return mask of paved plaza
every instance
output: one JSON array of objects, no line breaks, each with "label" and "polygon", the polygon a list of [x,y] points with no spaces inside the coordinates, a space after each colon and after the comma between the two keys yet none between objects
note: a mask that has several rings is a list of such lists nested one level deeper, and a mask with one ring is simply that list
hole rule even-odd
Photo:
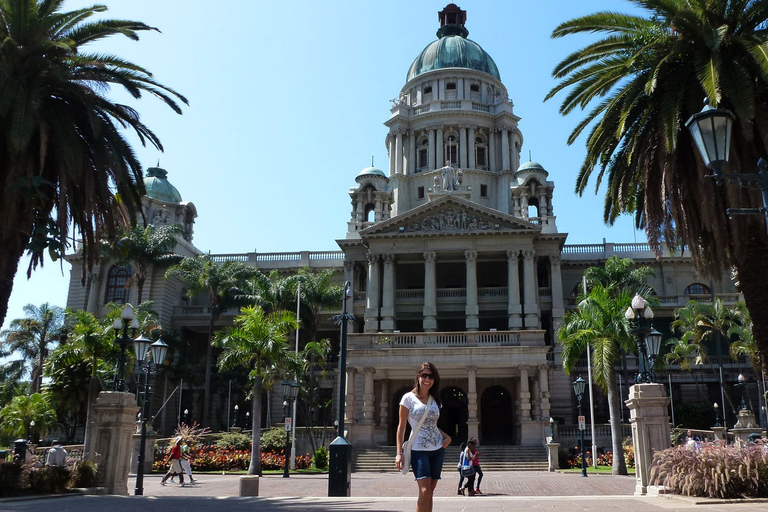
[{"label": "paved plaza", "polygon": [[[412,511],[415,507],[416,486],[411,475],[403,476],[397,473],[354,473],[352,477],[352,496],[348,498],[327,498],[328,475],[294,475],[286,479],[279,475],[267,475],[260,480],[260,497],[239,498],[239,475],[200,475],[196,485],[182,487],[177,483],[160,486],[160,475],[148,475],[145,479],[145,493],[144,497],[126,496],[77,496],[14,501],[0,500],[0,511],[29,511],[54,510],[58,512],[134,512],[167,512],[171,510],[195,510],[237,512],[258,510],[288,512],[337,510],[348,511]],[[482,482],[483,496],[465,497],[456,495],[457,475],[446,475],[436,489],[435,512],[478,511],[550,511],[554,510],[595,511],[629,510],[635,512],[685,511],[728,512],[754,511],[768,508],[768,501],[733,502],[677,497],[633,497],[635,477],[615,477],[607,475],[592,475],[586,479],[577,474],[530,472],[487,472]],[[129,481],[129,489],[132,495],[135,481],[132,477]]]}]

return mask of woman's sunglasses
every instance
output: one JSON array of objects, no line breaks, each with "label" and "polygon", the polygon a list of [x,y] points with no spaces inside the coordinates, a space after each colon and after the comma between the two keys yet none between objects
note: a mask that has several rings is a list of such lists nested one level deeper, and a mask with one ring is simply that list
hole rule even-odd
[{"label": "woman's sunglasses", "polygon": [[420,377],[424,379],[433,379],[433,374],[429,373],[420,373],[419,376]]}]

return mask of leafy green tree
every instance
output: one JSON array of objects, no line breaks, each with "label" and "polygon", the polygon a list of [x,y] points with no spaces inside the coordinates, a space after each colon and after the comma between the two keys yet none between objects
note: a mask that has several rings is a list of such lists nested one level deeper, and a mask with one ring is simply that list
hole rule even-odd
[{"label": "leafy green tree", "polygon": [[[300,356],[300,369],[296,373],[300,388],[297,400],[297,412],[304,418],[304,422],[312,431],[315,424],[315,412],[320,416],[320,424],[324,426],[328,424],[328,415],[331,410],[332,400],[323,395],[319,380],[328,378],[328,374],[326,362],[331,350],[330,340],[324,339],[318,342],[312,341],[305,345]],[[317,449],[314,434],[310,433],[309,439],[313,454]]]},{"label": "leafy green tree", "polygon": [[723,268],[736,267],[739,285],[752,314],[755,337],[764,362],[768,352],[768,278],[766,226],[761,216],[744,216],[733,222],[724,213],[728,207],[755,207],[761,204],[759,191],[733,186],[719,186],[710,179],[684,122],[702,108],[702,98],[719,107],[729,109],[735,114],[728,169],[733,172],[757,173],[756,160],[768,154],[768,33],[765,29],[768,3],[760,0],[628,0],[644,11],[638,15],[602,11],[566,21],[555,28],[552,38],[595,33],[599,38],[569,54],[552,71],[558,82],[546,99],[567,90],[559,110],[564,116],[577,109],[590,109],[568,138],[569,145],[585,136],[587,153],[576,180],[576,193],[583,194],[593,177],[596,192],[607,177],[603,219],[611,225],[621,213],[634,213],[637,228],[644,228],[651,246],[687,247],[702,275],[718,276]]},{"label": "leafy green tree", "polygon": [[25,318],[15,319],[10,323],[10,328],[0,333],[4,338],[0,343],[0,357],[8,357],[16,354],[19,358],[6,363],[6,371],[9,377],[18,380],[30,374],[31,388],[31,393],[36,393],[40,391],[42,383],[44,365],[50,349],[58,344],[64,321],[64,313],[62,308],[45,303],[39,306],[28,304],[24,306]]},{"label": "leafy green tree", "polygon": [[183,228],[180,224],[156,227],[151,225],[146,227],[136,226],[125,232],[124,236],[108,247],[108,253],[116,259],[117,263],[131,266],[133,273],[132,277],[137,286],[137,303],[142,304],[144,286],[149,268],[156,265],[171,265],[179,262],[182,257],[172,252],[177,242],[177,235],[183,232]]},{"label": "leafy green tree", "polygon": [[650,290],[646,282],[648,278],[653,276],[654,272],[652,268],[644,265],[640,266],[636,266],[635,262],[630,258],[620,258],[617,256],[612,256],[606,260],[602,267],[598,266],[589,267],[585,272],[588,289],[596,284],[598,284],[608,289],[622,290],[631,293],[639,293],[644,296],[649,296]]},{"label": "leafy green tree", "polygon": [[[57,425],[56,413],[44,395],[39,393],[15,397],[11,402],[0,410],[0,433],[8,438],[20,438],[29,439],[36,443],[42,435]],[[34,420],[34,426],[31,425]]]},{"label": "leafy green tree", "polygon": [[334,272],[330,270],[319,271],[308,268],[299,269],[298,278],[301,283],[300,314],[302,326],[309,334],[309,340],[316,342],[320,312],[325,309],[339,308],[342,302],[343,294],[343,285],[333,281]]},{"label": "leafy green tree", "polygon": [[[613,454],[623,454],[620,412],[620,398],[615,388],[615,366],[620,362],[622,350],[628,353],[635,351],[635,345],[624,315],[626,308],[630,305],[633,295],[626,290],[613,291],[596,282],[588,296],[582,298],[577,309],[566,313],[563,323],[556,333],[563,348],[562,359],[564,370],[570,375],[577,363],[584,355],[587,350],[591,350],[591,360],[593,367],[593,380],[606,393],[608,401],[612,441]],[[624,457],[614,455],[612,473],[619,475],[627,475],[627,470]]]},{"label": "leafy green tree", "polygon": [[205,365],[205,381],[202,426],[210,426],[211,374],[213,362],[213,341],[215,322],[226,309],[235,305],[241,304],[247,293],[244,287],[248,280],[258,271],[238,261],[226,261],[222,263],[215,262],[209,255],[201,255],[196,258],[186,258],[169,268],[166,274],[166,278],[175,278],[181,281],[187,288],[187,293],[191,298],[201,294],[207,297],[210,317],[209,321],[208,336]]},{"label": "leafy green tree", "polygon": [[739,322],[730,326],[727,333],[729,337],[735,336],[738,339],[731,343],[730,348],[730,355],[735,359],[741,356],[746,356],[758,374],[763,367],[752,330],[752,321],[748,310],[743,302],[738,302],[733,310],[735,315]]},{"label": "leafy green tree", "polygon": [[286,339],[287,334],[298,327],[295,318],[290,312],[281,311],[266,313],[260,306],[247,306],[242,309],[240,315],[236,317],[233,326],[217,333],[215,342],[222,350],[217,363],[221,370],[241,366],[252,368],[249,377],[253,379],[252,432],[252,451],[248,474],[261,475],[261,462],[260,431],[262,419],[262,390],[270,388],[274,379],[288,370],[297,371],[299,362]]},{"label": "leafy green tree", "polygon": [[32,257],[27,274],[43,262],[46,250],[54,259],[63,255],[74,231],[82,236],[82,249],[87,269],[98,258],[100,237],[113,238],[140,210],[143,190],[142,167],[124,133],[125,129],[132,130],[143,144],[149,143],[162,150],[160,140],[140,119],[137,111],[131,106],[110,101],[106,95],[113,85],[122,88],[136,100],[146,93],[156,97],[180,114],[179,102],[188,103],[184,97],[156,81],[148,70],[114,55],[89,50],[89,44],[116,34],[138,41],[139,33],[156,29],[140,22],[125,20],[90,20],[95,14],[105,12],[107,7],[100,5],[69,11],[62,11],[64,0],[1,0],[0,5],[0,39],[4,42],[0,58],[0,90],[4,91],[0,103],[0,219],[0,325],[4,321],[15,275],[22,255],[28,250]]}]

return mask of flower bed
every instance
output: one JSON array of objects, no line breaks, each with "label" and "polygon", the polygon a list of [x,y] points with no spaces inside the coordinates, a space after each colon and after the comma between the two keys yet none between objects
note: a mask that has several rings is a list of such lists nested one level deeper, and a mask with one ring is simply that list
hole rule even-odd
[{"label": "flower bed", "polygon": [[[248,469],[251,458],[250,450],[240,450],[230,447],[204,446],[199,449],[190,451],[191,458],[190,460],[193,471],[239,471]],[[285,454],[281,452],[261,452],[261,464],[263,470],[273,470],[282,469],[285,464]],[[164,472],[168,469],[170,462],[164,453],[156,453],[152,471]],[[296,455],[295,469],[307,469],[311,467],[312,458],[308,455]]]}]

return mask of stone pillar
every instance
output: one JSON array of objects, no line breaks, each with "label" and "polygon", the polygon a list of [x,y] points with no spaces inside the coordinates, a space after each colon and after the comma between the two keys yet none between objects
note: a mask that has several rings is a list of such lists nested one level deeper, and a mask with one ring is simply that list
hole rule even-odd
[{"label": "stone pillar", "polygon": [[[156,432],[152,431],[150,422],[147,423],[148,431],[146,435],[144,458],[144,474],[146,475],[152,472],[152,467],[154,460],[154,445],[159,436]],[[138,459],[141,435],[140,432],[141,422],[135,422],[134,431],[139,433],[134,433],[132,437],[130,461],[130,474],[136,474],[138,467]]]},{"label": "stone pillar", "polygon": [[467,148],[468,166],[470,169],[474,169],[476,167],[475,160],[475,139],[474,128],[469,125],[468,132]]},{"label": "stone pillar", "polygon": [[518,250],[507,251],[508,271],[508,326],[509,330],[518,330],[522,328],[522,307],[520,302],[519,283],[519,262],[518,258],[519,254]]},{"label": "stone pillar", "polygon": [[348,260],[344,260],[343,264],[344,266],[344,281],[349,281],[351,286],[351,290],[353,294],[353,300],[354,302],[355,280],[355,276],[354,272],[355,262]]},{"label": "stone pillar", "polygon": [[372,367],[365,367],[364,372],[363,405],[362,412],[363,417],[361,421],[363,423],[374,423],[375,404],[374,385],[374,377],[376,370]]},{"label": "stone pillar", "polygon": [[539,376],[538,378],[540,394],[541,421],[548,421],[551,415],[550,408],[550,394],[548,380],[548,369],[547,365],[538,365]]},{"label": "stone pillar", "polygon": [[478,438],[478,430],[479,420],[477,415],[478,409],[478,400],[476,384],[476,367],[467,367],[467,376],[468,384],[467,389],[468,411],[468,418],[467,422],[468,430],[468,438]]},{"label": "stone pillar", "polygon": [[437,128],[436,137],[436,142],[435,153],[437,165],[436,169],[445,166],[445,160],[443,142],[443,126],[439,125]]},{"label": "stone pillar", "polygon": [[349,429],[349,425],[354,424],[356,411],[355,410],[356,399],[355,386],[355,377],[357,372],[355,368],[348,368],[346,369],[347,375],[346,379],[345,402],[345,424]]},{"label": "stone pillar", "polygon": [[415,174],[416,162],[416,143],[414,131],[410,130],[408,132],[408,153],[406,174],[411,175]]},{"label": "stone pillar", "polygon": [[550,263],[552,299],[552,315],[554,330],[557,330],[562,322],[565,313],[565,309],[562,284],[561,267],[561,255],[549,255]]},{"label": "stone pillar", "polygon": [[727,441],[726,436],[726,427],[712,427],[713,432],[714,440]]},{"label": "stone pillar", "polygon": [[124,495],[128,494],[127,480],[130,461],[131,442],[136,418],[139,411],[135,397],[132,393],[110,392],[101,392],[92,408],[92,413],[94,417],[94,428],[89,430],[91,448],[94,460],[99,466],[97,477],[97,485],[106,488],[107,494],[113,494]]},{"label": "stone pillar", "polygon": [[424,305],[423,308],[423,328],[425,332],[436,332],[437,328],[437,322],[436,318],[437,314],[436,299],[436,252],[430,251],[423,254],[425,261]]},{"label": "stone pillar", "polygon": [[384,269],[383,276],[383,289],[381,315],[381,322],[380,329],[384,332],[392,332],[395,328],[395,313],[394,309],[395,299],[395,255],[391,254],[385,254],[382,256]]},{"label": "stone pillar", "polygon": [[511,194],[510,189],[511,189],[510,185],[511,173],[503,173],[500,177],[499,182],[498,197],[499,211],[500,211],[506,214],[511,214],[510,207],[510,198]]},{"label": "stone pillar", "polygon": [[509,148],[509,132],[507,127],[503,127],[501,130],[501,137],[502,167],[501,171],[506,171],[510,170],[510,161],[509,157],[510,153]]},{"label": "stone pillar", "polygon": [[468,146],[466,138],[466,125],[460,125],[459,146],[459,159],[460,161],[458,166],[461,168],[467,168],[468,159],[467,158],[467,151]]},{"label": "stone pillar", "polygon": [[629,388],[629,398],[626,403],[630,410],[630,419],[635,453],[636,481],[635,495],[643,495],[647,494],[650,472],[650,467],[654,452],[670,448],[670,431],[668,409],[670,401],[665,394],[663,384],[635,384]]},{"label": "stone pillar", "polygon": [[379,331],[379,281],[379,264],[380,254],[367,253],[368,265],[368,275],[366,299],[365,321],[364,328],[365,332],[375,332]]},{"label": "stone pillar", "polygon": [[495,172],[499,169],[496,163],[496,134],[498,132],[494,129],[489,129],[489,145],[488,166],[488,170]]},{"label": "stone pillar", "polygon": [[395,130],[395,174],[403,174],[403,138],[402,131],[398,129],[399,130]]},{"label": "stone pillar", "polygon": [[473,331],[479,329],[479,311],[477,291],[477,278],[476,271],[477,251],[465,251],[466,265],[466,305],[465,309],[466,317],[466,331]]},{"label": "stone pillar", "polygon": [[389,176],[394,176],[395,172],[395,140],[391,131],[388,137],[387,136],[387,141],[389,161]]},{"label": "stone pillar", "polygon": [[531,405],[530,400],[531,396],[529,387],[528,374],[528,368],[525,366],[519,366],[520,378],[520,415],[521,422],[527,421],[531,421]]},{"label": "stone pillar", "polygon": [[379,424],[386,427],[388,424],[388,415],[389,393],[389,380],[385,378],[381,382],[381,395],[379,404],[380,406],[380,419]]},{"label": "stone pillar", "polygon": [[435,137],[435,129],[430,129],[428,133],[428,142],[429,146],[428,155],[428,167],[430,171],[436,169],[435,146],[436,146]]},{"label": "stone pillar", "polygon": [[559,449],[560,443],[547,443],[548,463],[548,469],[551,473],[559,469]]},{"label": "stone pillar", "polygon": [[524,282],[524,306],[523,304],[525,327],[527,329],[539,329],[539,323],[536,288],[535,283],[536,274],[535,273],[535,252],[532,250],[522,250],[524,262],[523,272]]}]

